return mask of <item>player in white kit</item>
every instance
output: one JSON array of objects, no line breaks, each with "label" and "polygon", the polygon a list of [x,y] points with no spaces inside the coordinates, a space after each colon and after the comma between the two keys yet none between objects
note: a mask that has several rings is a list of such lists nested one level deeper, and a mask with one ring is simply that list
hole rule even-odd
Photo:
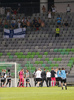
[{"label": "player in white kit", "polygon": [[48,70],[46,73],[47,83],[47,87],[51,86],[51,74]]},{"label": "player in white kit", "polygon": [[41,69],[39,67],[38,70],[37,70],[35,75],[36,75],[37,86],[39,87],[39,83],[40,84],[42,80],[41,73]]}]

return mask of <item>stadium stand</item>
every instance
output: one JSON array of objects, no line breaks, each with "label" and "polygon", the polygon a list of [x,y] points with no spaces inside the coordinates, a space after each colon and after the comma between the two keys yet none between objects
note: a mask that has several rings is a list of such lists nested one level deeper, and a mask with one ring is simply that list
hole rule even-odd
[{"label": "stadium stand", "polygon": [[[68,82],[74,82],[73,78],[74,76],[74,18],[73,20],[74,13],[70,12],[71,13],[56,13],[54,17],[55,18],[48,19],[47,13],[45,14],[35,13],[31,16],[26,17],[28,18],[29,17],[31,18],[31,22],[34,18],[34,17],[38,18],[39,17],[45,22],[45,26],[42,30],[34,31],[35,30],[28,31],[27,29],[27,32],[24,38],[8,38],[10,39],[3,38],[3,28],[0,28],[0,62],[16,62],[20,64],[19,66],[25,69],[26,69],[30,70],[29,65],[31,66],[31,72],[33,73],[35,69],[36,68],[40,67],[41,69],[46,68],[46,70],[51,70],[52,67],[57,68],[57,67],[60,68],[64,67],[69,74],[68,75]],[[55,31],[57,24],[57,20],[56,20],[58,15],[60,15],[61,19],[60,35],[59,37],[55,37]],[[64,27],[63,25],[66,20],[69,24],[69,27]],[[13,76],[14,76],[14,68],[12,65],[10,68]],[[20,15],[21,19],[22,18],[24,14],[19,15],[18,13],[17,18]],[[3,18],[6,18],[6,16],[3,16]],[[28,62],[29,60],[29,64]]]}]

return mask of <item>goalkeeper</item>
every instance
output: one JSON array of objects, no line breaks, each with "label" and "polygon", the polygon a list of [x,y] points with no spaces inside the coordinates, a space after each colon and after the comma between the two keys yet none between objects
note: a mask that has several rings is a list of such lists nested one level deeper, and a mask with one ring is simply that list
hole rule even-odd
[{"label": "goalkeeper", "polygon": [[19,73],[19,78],[20,80],[19,85],[20,87],[22,83],[22,87],[24,87],[24,70],[22,68],[21,71]]}]

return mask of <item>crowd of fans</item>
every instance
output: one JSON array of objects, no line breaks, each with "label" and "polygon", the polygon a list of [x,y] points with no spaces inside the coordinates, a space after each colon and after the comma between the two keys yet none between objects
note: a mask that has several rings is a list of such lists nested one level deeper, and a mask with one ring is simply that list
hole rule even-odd
[{"label": "crowd of fans", "polygon": [[21,18],[21,17],[22,16],[18,17],[17,16],[19,9],[15,10],[17,9],[14,10],[10,9],[6,11],[7,15],[6,13],[6,19],[0,19],[0,26],[6,28],[6,29],[11,28],[11,29],[20,28],[27,28],[27,30],[41,30],[45,25],[44,21],[39,18],[40,17],[36,18],[36,16],[32,21],[29,16],[29,18],[28,18],[25,16]]},{"label": "crowd of fans", "polygon": [[[27,30],[37,30],[35,31],[39,30],[43,30],[43,28],[44,28],[46,23],[45,23],[43,19],[42,21],[42,19],[38,17],[37,19],[35,16],[33,20],[31,20],[29,16],[29,18],[27,18],[24,16],[23,18],[19,17],[17,17],[18,11],[19,13],[19,8],[17,9],[12,10],[11,8],[9,9],[7,9],[6,12],[6,19],[0,19],[0,27],[3,27],[7,29],[12,28],[10,29],[21,28],[27,28]],[[49,20],[53,17],[51,16],[55,16],[55,14],[57,11],[55,6],[53,4],[50,10],[49,8],[48,15],[49,16],[47,16]],[[61,19],[60,15],[58,15],[56,21],[58,26],[62,25],[61,24],[62,17]],[[42,10],[44,15],[46,13],[46,9],[44,5],[43,4]],[[69,3],[66,9],[67,12],[70,12],[71,10]],[[64,22],[64,26],[67,27],[69,26],[68,22],[66,22],[68,21]]]}]

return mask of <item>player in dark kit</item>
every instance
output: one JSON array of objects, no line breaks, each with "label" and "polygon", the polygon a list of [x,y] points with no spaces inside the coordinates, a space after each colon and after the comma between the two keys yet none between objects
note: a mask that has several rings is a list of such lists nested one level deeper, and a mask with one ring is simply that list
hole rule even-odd
[{"label": "player in dark kit", "polygon": [[7,77],[7,81],[6,86],[7,87],[8,83],[10,88],[11,84],[11,76],[10,69],[8,69]]},{"label": "player in dark kit", "polygon": [[35,86],[36,86],[37,82],[36,81],[36,75],[35,75],[37,70],[36,68],[33,74]]},{"label": "player in dark kit", "polygon": [[42,78],[42,87],[44,82],[45,81],[47,85],[46,74],[46,69],[44,67],[44,72],[43,70],[41,74]]},{"label": "player in dark kit", "polygon": [[30,71],[26,70],[26,88],[29,83],[30,88],[31,86],[29,78],[29,72]]},{"label": "player in dark kit", "polygon": [[3,87],[5,82],[4,81],[4,70],[2,68],[1,77],[1,87]]},{"label": "player in dark kit", "polygon": [[5,85],[6,81],[6,76],[7,78],[6,71],[5,69],[4,72],[4,83],[3,87]]}]

